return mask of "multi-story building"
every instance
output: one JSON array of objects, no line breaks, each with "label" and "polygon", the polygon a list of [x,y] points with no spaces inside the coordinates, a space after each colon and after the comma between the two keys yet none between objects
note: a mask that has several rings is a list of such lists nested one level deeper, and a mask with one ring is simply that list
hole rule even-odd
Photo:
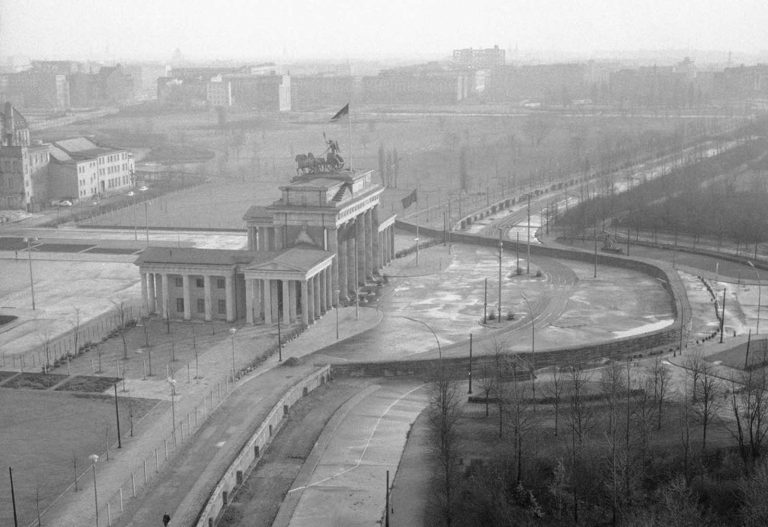
[{"label": "multi-story building", "polygon": [[[73,196],[80,198],[126,191],[133,185],[134,162],[132,153],[126,150],[98,146],[86,138],[81,137],[59,141],[52,143],[61,159],[54,157],[56,167],[53,171],[69,181],[60,183],[56,188],[66,188],[77,192]],[[76,181],[72,181],[73,173],[76,177]],[[74,193],[70,193],[67,197],[72,197]]]},{"label": "multi-story building", "polygon": [[36,211],[44,207],[51,199],[85,199],[100,195],[127,191],[134,183],[134,161],[131,151],[98,146],[86,138],[77,138],[57,141],[49,145],[31,141],[28,126],[25,119],[10,103],[6,103],[0,117],[2,121],[2,141],[0,145],[0,208],[21,209]]},{"label": "multi-story building", "polygon": [[274,112],[281,111],[287,111],[291,110],[290,89],[291,81],[290,76],[286,75],[266,74],[268,75],[223,75],[224,80],[231,84],[231,93],[232,105],[253,110]]},{"label": "multi-story building", "polygon": [[589,96],[589,84],[587,80],[588,69],[586,65],[577,63],[506,66],[494,68],[486,84],[486,96],[488,100],[500,102],[506,101],[517,102],[528,99],[532,99],[549,104],[568,105],[575,98],[583,98]]},{"label": "multi-story building", "polygon": [[488,69],[505,65],[505,51],[496,45],[492,48],[478,49],[469,48],[453,50],[453,61],[455,65],[475,69]]},{"label": "multi-story building", "polygon": [[2,137],[0,145],[0,208],[37,210],[43,206],[48,194],[48,181],[49,145],[41,143],[31,144],[28,125],[25,118],[7,101],[0,116],[2,123]]},{"label": "multi-story building", "polygon": [[28,108],[65,109],[70,106],[70,97],[68,75],[52,72],[31,70],[17,73],[6,74],[4,82],[5,88],[5,98],[16,102],[20,106]]},{"label": "multi-story building", "polygon": [[352,97],[354,84],[353,77],[349,75],[342,76],[313,75],[309,76],[292,76],[291,81],[291,105],[294,110],[306,110],[332,107],[340,107],[349,102]]},{"label": "multi-story building", "polygon": [[362,78],[361,97],[363,102],[371,104],[454,104],[468,97],[472,90],[474,77],[466,72],[445,68],[435,62],[428,64],[382,71],[376,76],[367,76]]}]

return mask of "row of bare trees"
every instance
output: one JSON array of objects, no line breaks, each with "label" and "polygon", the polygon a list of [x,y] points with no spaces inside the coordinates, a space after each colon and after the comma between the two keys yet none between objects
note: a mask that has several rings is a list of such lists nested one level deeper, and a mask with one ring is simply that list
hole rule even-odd
[{"label": "row of bare trees", "polygon": [[[768,375],[760,368],[747,368],[740,378],[723,378],[712,363],[695,354],[676,367],[659,357],[642,366],[626,361],[610,363],[598,369],[587,370],[575,365],[538,371],[539,380],[533,381],[530,364],[504,352],[498,343],[492,359],[479,369],[477,383],[485,410],[478,413],[467,410],[459,384],[443,368],[435,374],[428,418],[436,466],[435,503],[439,512],[433,525],[594,525],[723,525],[728,514],[737,514],[744,525],[757,525],[768,520],[768,507],[755,494],[768,486],[768,472],[761,461],[768,431]],[[475,445],[482,430],[485,442],[495,445],[495,453],[486,465],[463,467],[461,460],[472,455],[464,444],[469,436]],[[728,458],[739,467],[731,475],[734,491],[729,501],[721,497],[718,506],[703,507],[702,501],[712,502],[713,482],[720,479]],[[736,441],[735,449],[727,440],[728,431]]]}]

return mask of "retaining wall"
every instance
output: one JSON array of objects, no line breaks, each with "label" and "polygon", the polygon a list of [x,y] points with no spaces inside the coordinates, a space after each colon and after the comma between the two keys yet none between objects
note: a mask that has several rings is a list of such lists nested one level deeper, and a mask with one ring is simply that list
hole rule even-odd
[{"label": "retaining wall", "polygon": [[199,516],[196,525],[198,527],[212,527],[215,523],[221,512],[231,500],[232,495],[243,482],[253,464],[261,455],[281,426],[291,406],[305,395],[329,381],[331,373],[329,366],[325,366],[309,375],[290,388],[274,406],[250,440],[246,443],[214,489]]}]

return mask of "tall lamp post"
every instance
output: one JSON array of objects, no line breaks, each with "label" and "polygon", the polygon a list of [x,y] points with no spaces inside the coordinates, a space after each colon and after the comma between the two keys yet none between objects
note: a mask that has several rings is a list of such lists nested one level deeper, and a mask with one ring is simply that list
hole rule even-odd
[{"label": "tall lamp post", "polygon": [[96,527],[100,526],[99,525],[99,520],[98,497],[97,493],[96,470],[96,464],[99,460],[99,456],[95,454],[91,454],[89,457],[92,463],[92,468],[94,488],[95,515]]},{"label": "tall lamp post", "polygon": [[134,224],[134,239],[136,242],[138,238],[137,235],[137,229],[136,206],[136,201],[135,199],[136,193],[133,190],[129,191],[127,195],[132,198],[132,205]]},{"label": "tall lamp post", "polygon": [[430,325],[423,321],[418,319],[406,316],[403,316],[405,319],[422,324],[432,333],[436,341],[438,349],[439,359],[442,360],[442,354],[441,347],[438,336],[434,330]]},{"label": "tall lamp post", "polygon": [[756,335],[759,335],[760,312],[761,306],[761,282],[759,272],[757,268],[751,261],[747,261],[748,265],[753,268],[756,274],[758,283],[758,299],[757,314],[756,331]]},{"label": "tall lamp post", "polygon": [[29,237],[25,237],[24,240],[27,244],[28,260],[29,264],[30,284],[31,291],[32,309],[35,310],[36,308],[35,304],[34,289],[34,284],[32,267],[31,250],[31,245],[32,241],[36,241],[39,239],[36,237],[33,238]]},{"label": "tall lamp post", "polygon": [[[237,329],[235,328],[229,328],[229,332],[231,336],[232,358],[232,372],[233,384],[235,381],[235,354],[234,339]],[[278,325],[279,323],[279,312],[278,314]]]}]

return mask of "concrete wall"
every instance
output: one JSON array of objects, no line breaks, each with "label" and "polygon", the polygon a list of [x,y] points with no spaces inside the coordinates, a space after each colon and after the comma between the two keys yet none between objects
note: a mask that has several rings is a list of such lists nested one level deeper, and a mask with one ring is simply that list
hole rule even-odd
[{"label": "concrete wall", "polygon": [[207,527],[212,526],[227,503],[231,502],[231,497],[247,476],[249,470],[257,459],[261,456],[281,426],[291,406],[304,396],[330,380],[330,369],[328,365],[309,375],[290,388],[285,394],[274,406],[254,435],[245,445],[218,483],[204,507],[196,523],[197,527]]}]

